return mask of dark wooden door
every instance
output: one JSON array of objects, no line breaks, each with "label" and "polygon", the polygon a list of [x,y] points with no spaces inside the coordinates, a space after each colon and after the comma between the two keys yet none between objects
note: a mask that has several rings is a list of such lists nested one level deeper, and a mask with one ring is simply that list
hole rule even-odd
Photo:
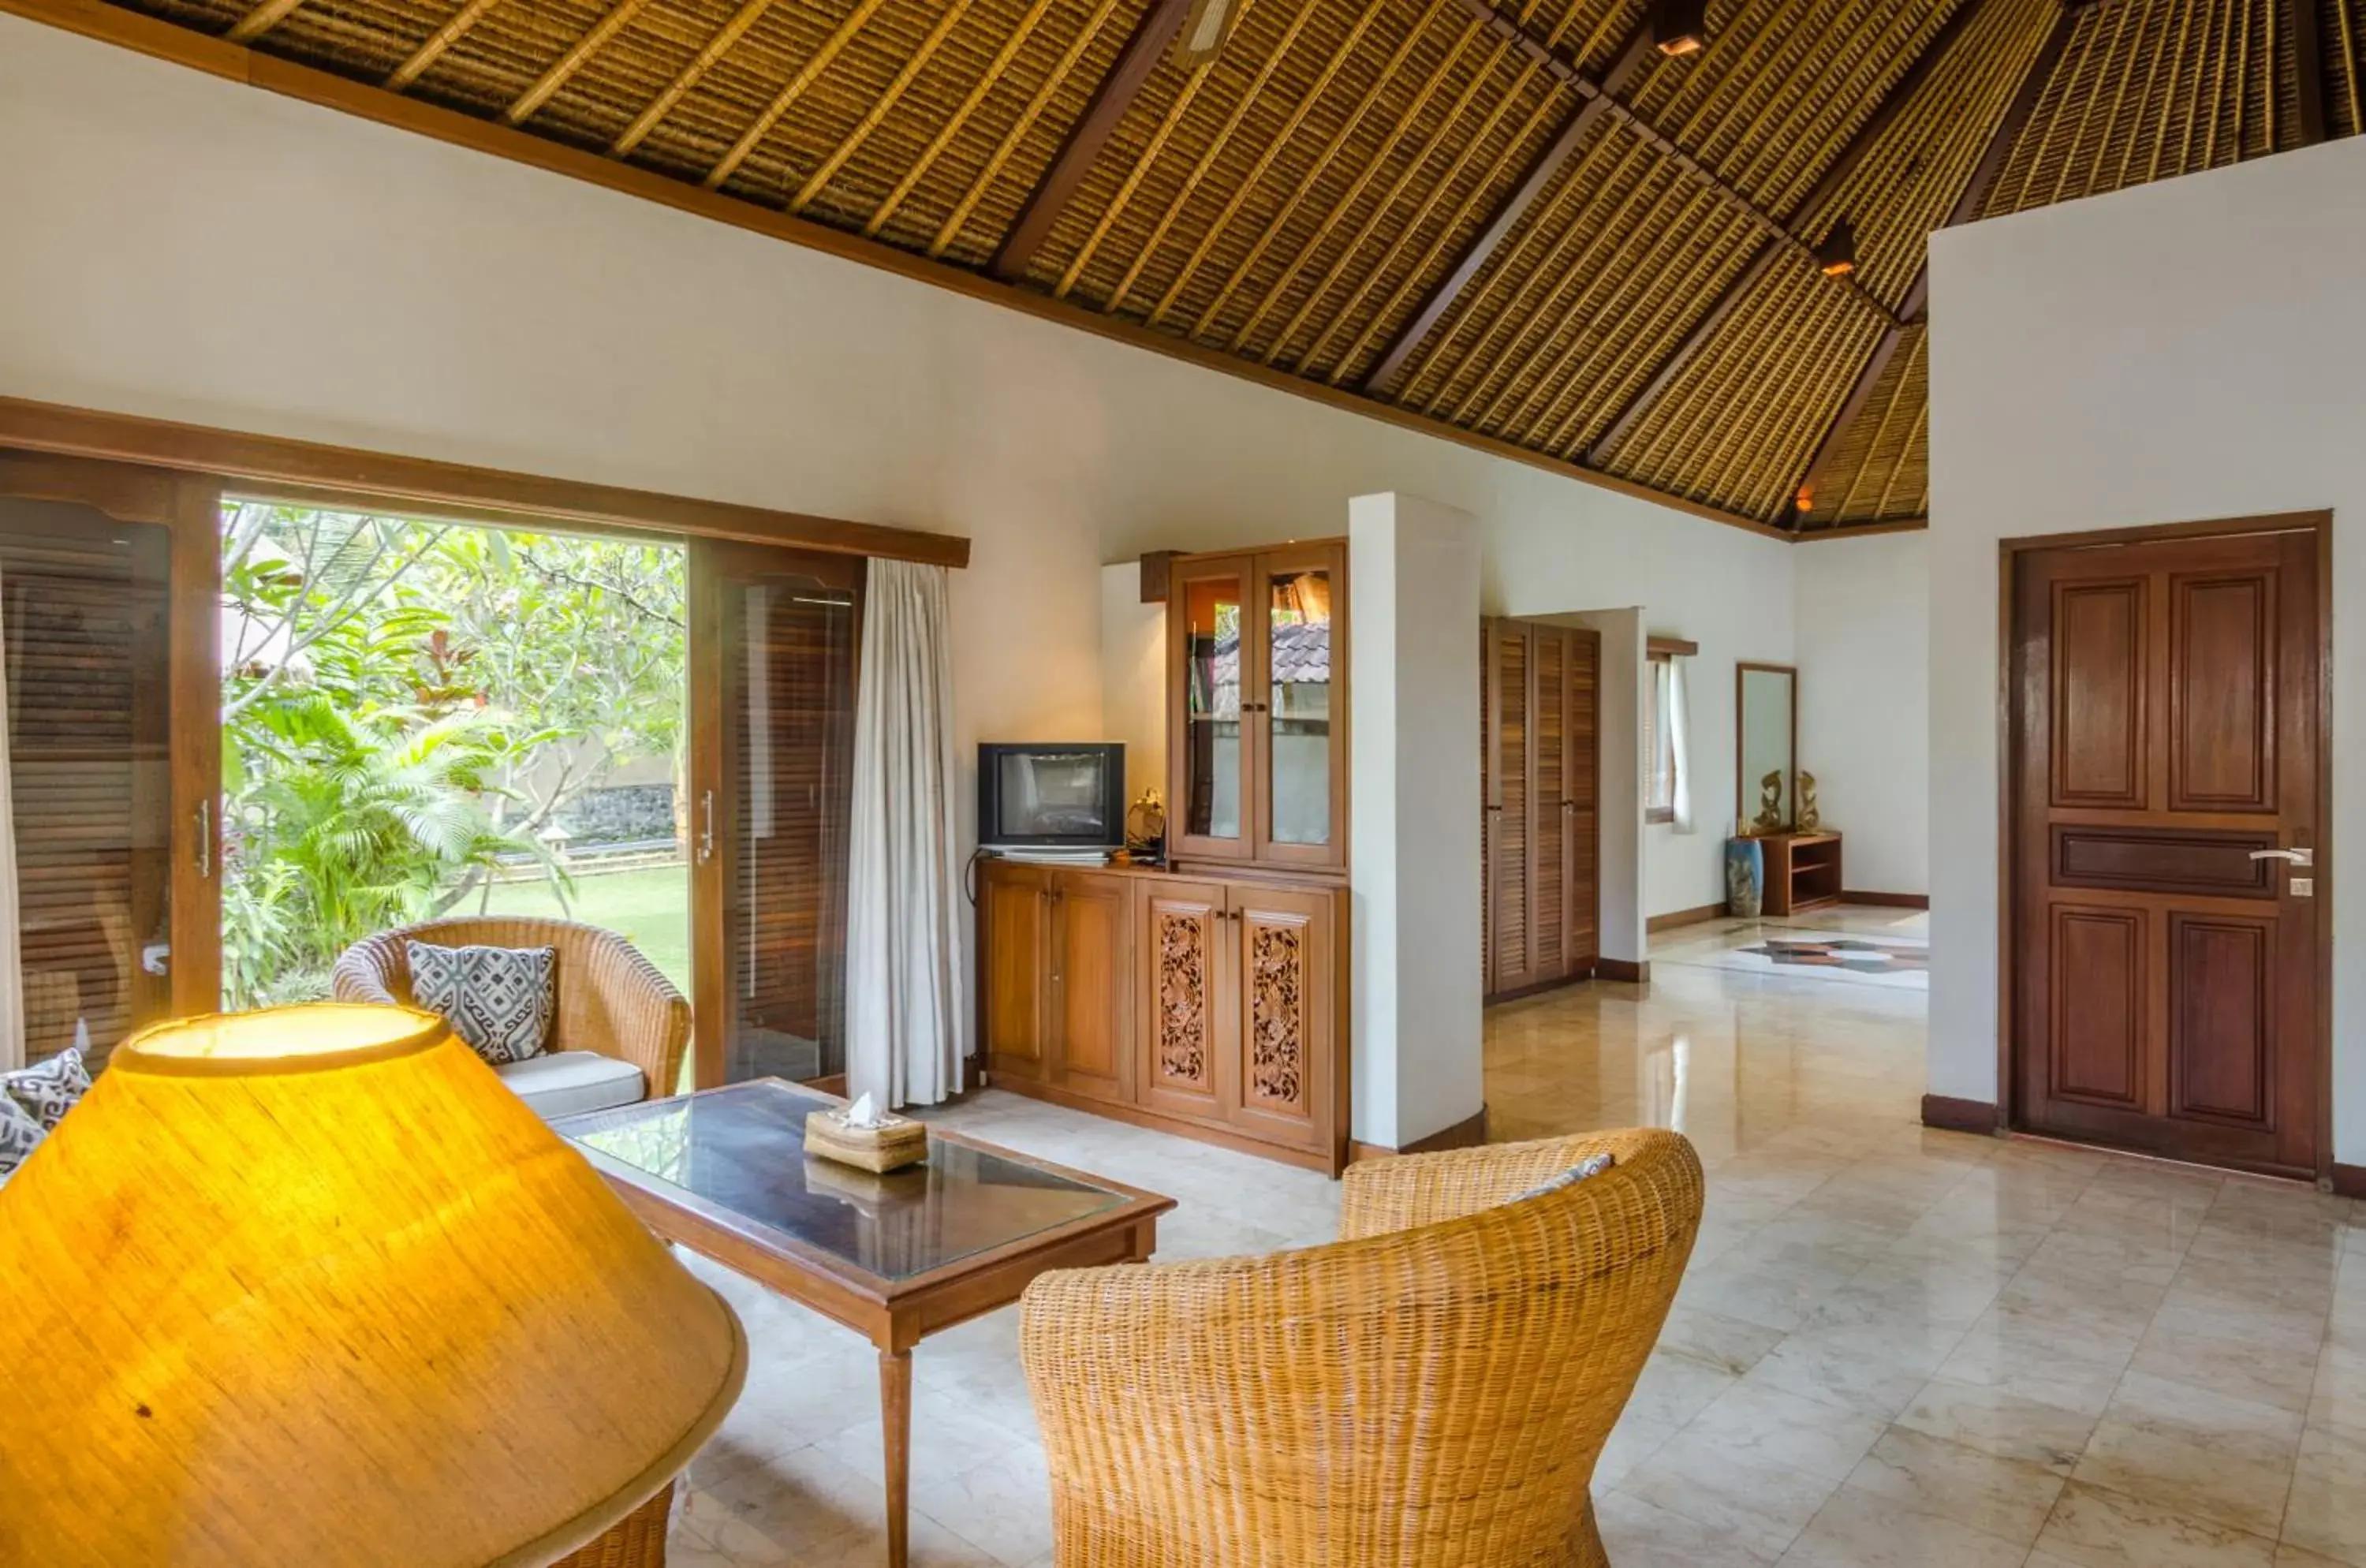
[{"label": "dark wooden door", "polygon": [[841,1075],[852,739],[862,575],[862,559],[698,538],[691,543],[688,578],[693,1058],[701,1088],[769,1075],[806,1080]]},{"label": "dark wooden door", "polygon": [[2013,1119],[2020,1127],[2188,1159],[2304,1177],[2316,1174],[2326,1086],[2318,1011],[2323,1000],[2320,700],[2324,676],[2317,534],[2306,529],[2028,551],[2016,557],[2013,622]]},{"label": "dark wooden door", "polygon": [[1333,1062],[1331,995],[1324,978],[1335,973],[1332,896],[1328,892],[1239,884],[1231,889],[1226,937],[1233,984],[1226,1042],[1232,1058],[1223,1073],[1228,1120],[1254,1136],[1319,1149],[1328,1146]]},{"label": "dark wooden door", "polygon": [[1137,1010],[1135,1089],[1139,1104],[1163,1113],[1216,1122],[1223,1120],[1222,1040],[1226,1032],[1224,1007],[1230,986],[1226,892],[1222,884],[1147,877],[1139,881],[1135,929],[1138,934]]},{"label": "dark wooden door", "polygon": [[1084,871],[1057,871],[1051,877],[1052,986],[1049,1010],[1053,1032],[1051,1067],[1054,1082],[1072,1092],[1120,1102],[1131,1099],[1132,1064],[1128,1048],[1132,1020],[1132,890],[1126,877]]}]

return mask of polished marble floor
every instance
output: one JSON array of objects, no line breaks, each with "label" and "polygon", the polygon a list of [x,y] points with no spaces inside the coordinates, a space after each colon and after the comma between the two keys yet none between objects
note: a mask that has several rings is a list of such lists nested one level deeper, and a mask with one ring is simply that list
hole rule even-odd
[{"label": "polished marble floor", "polygon": [[[2366,1227],[2349,1203],[2292,1187],[2040,1145],[1931,1133],[1916,1125],[1926,998],[1918,992],[1667,961],[1764,939],[1758,928],[1721,922],[1662,936],[1651,987],[1597,985],[1504,1006],[1488,1017],[1487,1096],[1499,1138],[1642,1122],[1681,1126],[1709,1167],[1709,1211],[1678,1306],[1597,1472],[1598,1517],[1618,1568],[1864,1568],[1894,1564],[2015,1568],[2366,1568]],[[675,1568],[883,1562],[874,1359],[866,1343],[702,1262],[747,1318],[755,1361],[747,1394],[689,1473],[671,1542]],[[1027,1568],[1052,1561],[1042,1455],[1017,1356],[1015,1312],[1001,1312],[926,1342],[916,1354],[914,1562]],[[1161,1225],[1162,1257],[1213,1256],[1324,1241],[1336,1220],[1334,1185],[1271,1164],[989,1091],[945,1114],[965,1131],[1176,1196],[1182,1206]],[[1920,928],[1894,911],[1821,912],[1816,929],[1905,934]]]}]

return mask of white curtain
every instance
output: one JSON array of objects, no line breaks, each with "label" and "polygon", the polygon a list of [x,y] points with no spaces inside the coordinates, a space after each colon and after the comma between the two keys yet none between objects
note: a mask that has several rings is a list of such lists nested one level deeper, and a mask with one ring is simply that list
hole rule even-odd
[{"label": "white curtain", "polygon": [[[26,1062],[26,1012],[21,960],[18,871],[14,830],[13,789],[6,730],[7,686],[5,660],[0,660],[0,1072],[23,1066]],[[6,648],[5,626],[0,626],[0,649]]]},{"label": "white curtain", "polygon": [[955,777],[947,569],[873,558],[868,565],[856,720],[851,838],[847,980],[847,1079],[850,1097],[870,1092],[883,1107],[939,1103],[960,1090],[964,1050],[959,913],[963,901],[955,824]]},{"label": "white curtain", "polygon": [[1668,721],[1672,759],[1672,807],[1673,832],[1691,835],[1695,830],[1689,752],[1689,717],[1685,661],[1681,656],[1669,659],[1670,677]]}]

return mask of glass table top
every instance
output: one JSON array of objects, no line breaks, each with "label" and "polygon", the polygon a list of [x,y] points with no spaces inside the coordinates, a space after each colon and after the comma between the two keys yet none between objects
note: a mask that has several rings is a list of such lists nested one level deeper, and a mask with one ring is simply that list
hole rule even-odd
[{"label": "glass table top", "polygon": [[932,1136],[925,1163],[880,1176],[802,1153],[806,1115],[836,1108],[840,1101],[778,1080],[765,1080],[566,1119],[554,1127],[572,1141],[648,1178],[654,1188],[670,1187],[886,1280],[906,1279],[1127,1204],[1129,1194],[1097,1187],[1014,1156]]}]

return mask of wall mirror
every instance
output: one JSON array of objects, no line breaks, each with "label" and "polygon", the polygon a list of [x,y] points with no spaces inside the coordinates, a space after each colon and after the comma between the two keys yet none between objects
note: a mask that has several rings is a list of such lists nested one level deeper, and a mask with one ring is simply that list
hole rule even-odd
[{"label": "wall mirror", "polygon": [[1737,823],[1742,835],[1759,835],[1790,830],[1796,817],[1797,671],[1789,666],[1743,662],[1737,665]]}]

